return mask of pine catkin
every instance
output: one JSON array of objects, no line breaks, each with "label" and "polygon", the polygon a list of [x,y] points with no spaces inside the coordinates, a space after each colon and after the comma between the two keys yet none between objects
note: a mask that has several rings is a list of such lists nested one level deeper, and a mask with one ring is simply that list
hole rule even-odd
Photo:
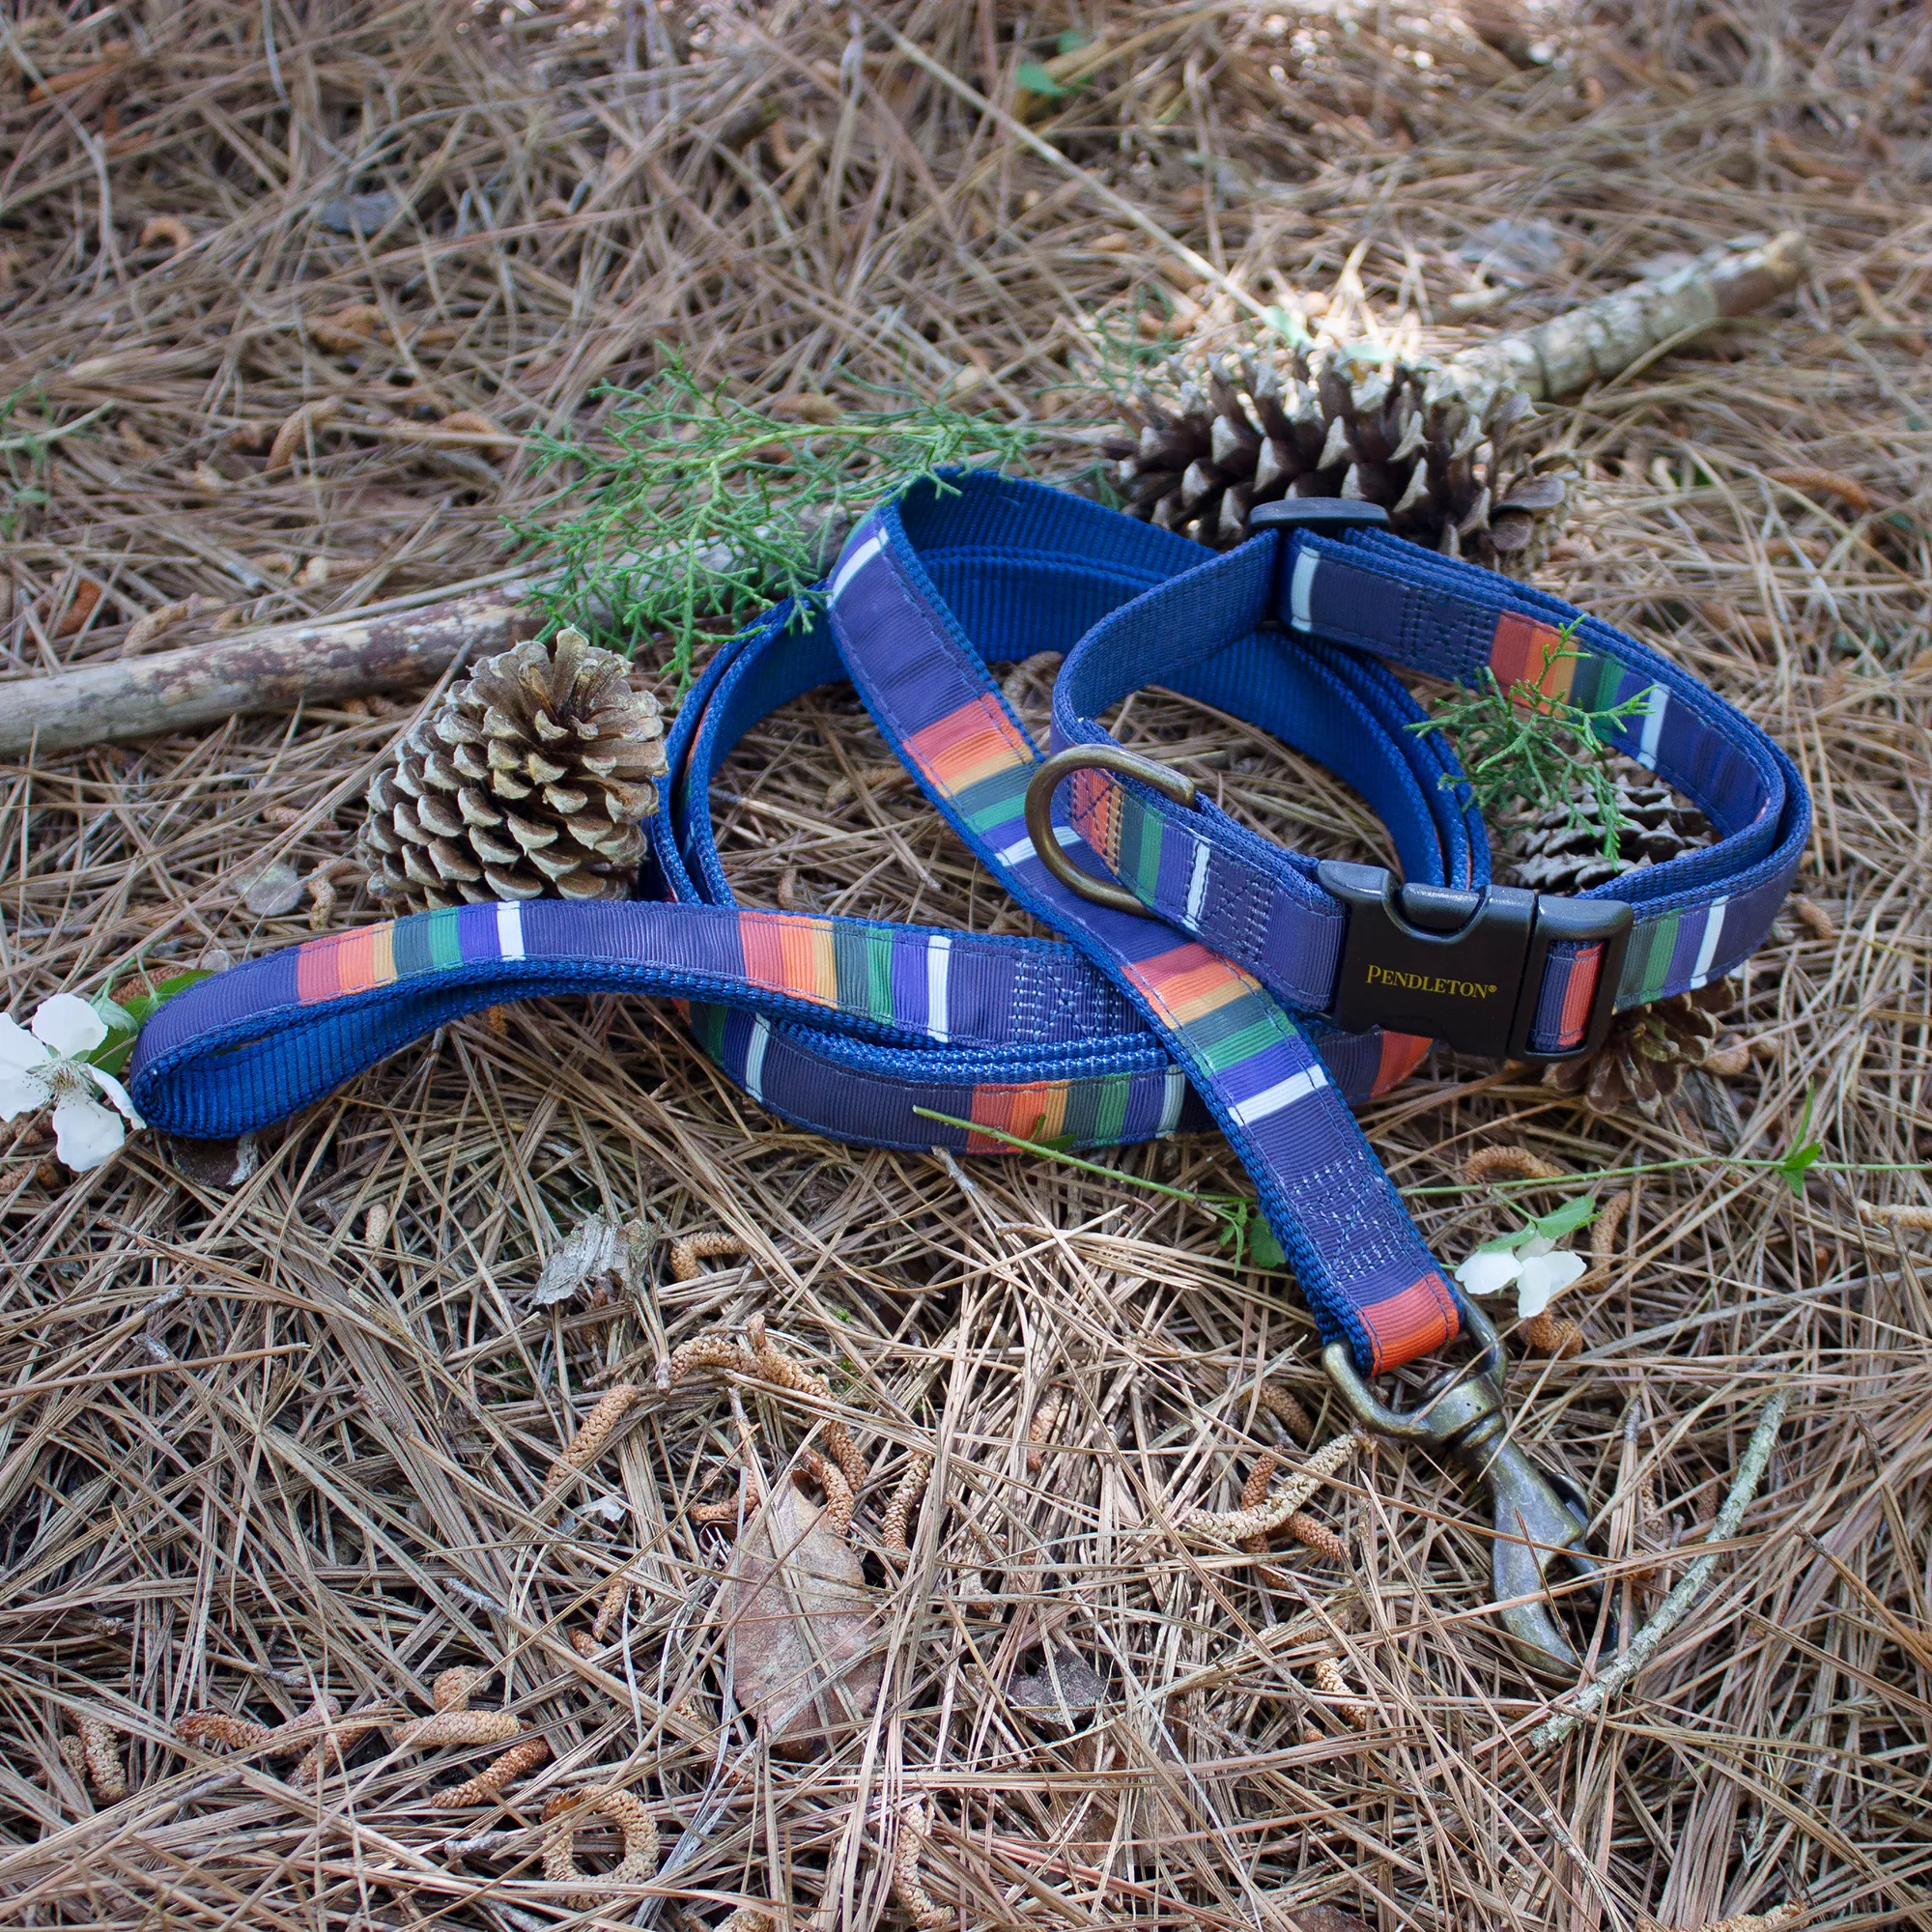
[{"label": "pine catkin", "polygon": [[1027,1436],[1029,1446],[1025,1461],[1028,1473],[1037,1473],[1043,1466],[1047,1451],[1056,1431],[1064,1418],[1067,1406],[1065,1394],[1057,1390],[1047,1395],[1038,1406],[1029,1427]]},{"label": "pine catkin", "polygon": [[824,1491],[826,1495],[825,1520],[840,1537],[848,1537],[855,1510],[855,1497],[843,1472],[834,1462],[809,1446],[800,1452],[800,1461],[805,1470]]},{"label": "pine catkin", "polygon": [[522,1720],[509,1711],[442,1710],[397,1730],[393,1739],[398,1748],[421,1748],[449,1744],[506,1744],[516,1737]]},{"label": "pine catkin", "polygon": [[620,1571],[608,1584],[590,1634],[596,1644],[602,1644],[623,1614],[634,1580],[630,1571]]},{"label": "pine catkin", "polygon": [[[615,1889],[647,1883],[656,1875],[659,1854],[659,1834],[653,1819],[634,1794],[616,1787],[595,1787],[573,1794],[561,1794],[545,1808],[545,1821],[560,1816],[564,1821],[543,1847],[545,1880],[554,1885],[574,1884],[582,1888],[566,1898],[571,1910],[592,1912],[611,1898]],[[624,1849],[620,1863],[609,1873],[593,1879],[575,1864],[574,1846],[577,1824],[588,1810],[601,1811],[621,1832]]]},{"label": "pine catkin", "polygon": [[694,1370],[707,1368],[752,1377],[759,1376],[758,1360],[746,1349],[724,1331],[713,1331],[694,1338],[678,1346],[658,1372],[659,1388],[669,1389]]},{"label": "pine catkin", "polygon": [[82,1716],[77,1724],[80,1753],[92,1790],[97,1798],[110,1803],[126,1797],[128,1790],[126,1773],[121,1758],[117,1732],[99,1716]]},{"label": "pine catkin", "polygon": [[[1553,1180],[1565,1179],[1565,1172],[1520,1144],[1479,1148],[1463,1162],[1463,1180],[1472,1185],[1504,1179]],[[1580,1352],[1584,1345],[1582,1333],[1576,1321],[1554,1316],[1545,1310],[1520,1321],[1517,1333],[1526,1345],[1560,1360]]]},{"label": "pine catkin", "polygon": [[607,1391],[592,1407],[576,1435],[562,1450],[551,1469],[547,1487],[554,1489],[590,1464],[635,1403],[645,1393],[637,1384],[621,1383]]},{"label": "pine catkin", "polygon": [[1316,1430],[1314,1419],[1296,1396],[1285,1385],[1276,1381],[1264,1381],[1257,1392],[1257,1404],[1279,1420],[1298,1445],[1304,1446],[1313,1440]]},{"label": "pine catkin", "polygon": [[1918,1231],[1932,1230],[1932,1207],[1915,1204],[1874,1204],[1861,1201],[1860,1205],[1862,1212],[1868,1217],[1894,1227]]},{"label": "pine catkin", "polygon": [[[1697,1932],[1783,1932],[1803,1919],[1810,1909],[1804,1900],[1795,1899],[1786,1901],[1764,1914],[1738,1914],[1697,1929]],[[1670,1932],[1661,1922],[1645,1915],[1640,1915],[1637,1920],[1638,1932]]]},{"label": "pine catkin", "polygon": [[1358,1444],[1353,1435],[1337,1436],[1312,1453],[1273,1498],[1259,1506],[1222,1513],[1195,1509],[1185,1513],[1178,1526],[1185,1536],[1220,1538],[1242,1546],[1247,1538],[1271,1533],[1285,1524],[1293,1514],[1353,1458]]},{"label": "pine catkin", "polygon": [[945,1922],[946,1913],[924,1889],[921,1867],[928,1836],[926,1805],[923,1798],[906,1803],[900,1807],[898,1836],[894,1864],[893,1890],[896,1901],[919,1932],[933,1932]]},{"label": "pine catkin", "polygon": [[269,1726],[225,1711],[204,1710],[186,1714],[175,1723],[174,1734],[178,1741],[185,1743],[216,1742],[235,1749],[253,1749],[266,1744],[271,1734]]},{"label": "pine catkin", "polygon": [[1353,1696],[1343,1671],[1338,1658],[1332,1648],[1324,1648],[1314,1660],[1313,1670],[1318,1689],[1330,1700],[1338,1714],[1354,1728],[1365,1731],[1372,1726],[1374,1715],[1369,1706]]},{"label": "pine catkin", "polygon": [[702,1271],[697,1264],[700,1260],[729,1256],[742,1256],[748,1252],[746,1243],[736,1236],[714,1231],[671,1238],[667,1245],[666,1256],[668,1265],[674,1280],[684,1283],[697,1279]]},{"label": "pine catkin", "polygon": [[[1283,1527],[1305,1546],[1331,1562],[1346,1563],[1348,1556],[1347,1545],[1339,1535],[1299,1509],[1288,1518]],[[1280,1463],[1278,1456],[1266,1451],[1258,1460],[1243,1488],[1239,1501],[1243,1510],[1258,1510],[1264,1501],[1273,1476]],[[1264,1532],[1242,1539],[1242,1548],[1253,1554],[1266,1554],[1270,1537]]]},{"label": "pine catkin", "polygon": [[[810,1396],[830,1406],[833,1400],[830,1385],[823,1377],[805,1368],[769,1340],[763,1316],[753,1316],[747,1323],[746,1333],[759,1372],[766,1379],[794,1392]],[[868,1480],[869,1470],[845,1425],[835,1417],[825,1418],[821,1430],[825,1444],[855,1492]]]},{"label": "pine catkin", "polygon": [[1465,1184],[1477,1185],[1503,1179],[1556,1180],[1564,1178],[1563,1170],[1543,1159],[1527,1148],[1520,1145],[1498,1145],[1474,1150],[1464,1160],[1463,1172]]},{"label": "pine catkin", "polygon": [[908,1562],[911,1555],[908,1538],[910,1519],[925,1490],[933,1464],[932,1456],[918,1452],[910,1460],[887,1505],[882,1523],[882,1544],[887,1552]]},{"label": "pine catkin", "polygon": [[488,1668],[477,1666],[455,1666],[439,1673],[432,1683],[431,1700],[434,1710],[440,1712],[466,1709],[474,1691],[493,1674]]},{"label": "pine catkin", "polygon": [[545,1763],[552,1753],[547,1741],[532,1737],[513,1746],[467,1781],[434,1794],[428,1802],[437,1808],[463,1808],[496,1801],[513,1781]]}]

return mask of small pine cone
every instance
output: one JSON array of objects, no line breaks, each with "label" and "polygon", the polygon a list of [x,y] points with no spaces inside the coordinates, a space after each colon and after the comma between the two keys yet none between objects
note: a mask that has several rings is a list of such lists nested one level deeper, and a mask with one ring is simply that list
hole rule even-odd
[{"label": "small pine cone", "polygon": [[[1613,841],[1605,839],[1602,803],[1591,793],[1577,799],[1574,811],[1556,808],[1504,829],[1501,868],[1506,883],[1551,895],[1577,895],[1634,869],[1663,863],[1711,840],[1711,829],[1703,814],[1662,782],[1633,766],[1612,775],[1620,824]],[[1608,857],[1605,848],[1614,841],[1616,857]]]},{"label": "small pine cone", "polygon": [[1616,1015],[1603,1046],[1593,1055],[1556,1063],[1546,1069],[1544,1084],[1558,1092],[1581,1095],[1590,1112],[1607,1115],[1631,1105],[1647,1115],[1677,1091],[1686,1068],[1702,1067],[1720,1072],[1738,1060],[1720,1040],[1722,1018],[1733,1003],[1736,988],[1726,980],[1694,991],[1677,995]]},{"label": "small pine cone", "polygon": [[663,723],[656,697],[630,685],[630,665],[567,628],[547,644],[530,641],[484,661],[397,748],[396,761],[371,779],[357,852],[375,893],[410,911],[494,900],[629,897],[645,840],[640,825],[659,806],[658,780],[666,770]]},{"label": "small pine cone", "polygon": [[1561,475],[1540,474],[1511,451],[1517,431],[1536,413],[1523,390],[1501,384],[1473,394],[1437,365],[1392,358],[1375,362],[1329,349],[1212,360],[1203,372],[1173,369],[1163,390],[1139,392],[1123,406],[1125,434],[1104,444],[1131,512],[1218,550],[1245,539],[1253,507],[1288,497],[1352,497],[1383,506],[1395,533],[1444,554],[1460,555],[1520,578],[1530,575],[1546,554],[1568,493]]}]

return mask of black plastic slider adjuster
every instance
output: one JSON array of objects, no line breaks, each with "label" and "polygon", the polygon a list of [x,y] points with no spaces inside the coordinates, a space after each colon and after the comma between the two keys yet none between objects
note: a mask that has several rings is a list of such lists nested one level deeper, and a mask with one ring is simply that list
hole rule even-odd
[{"label": "black plastic slider adjuster", "polygon": [[[1377,1026],[1429,1037],[1471,1055],[1544,1063],[1574,1058],[1597,1050],[1608,1030],[1632,928],[1633,909],[1623,901],[1572,899],[1506,887],[1467,890],[1401,884],[1384,868],[1330,861],[1317,867],[1318,881],[1349,910],[1330,1019],[1346,1032]],[[1604,946],[1587,1025],[1578,1043],[1562,1051],[1539,1051],[1530,1045],[1550,949],[1565,942]]]}]

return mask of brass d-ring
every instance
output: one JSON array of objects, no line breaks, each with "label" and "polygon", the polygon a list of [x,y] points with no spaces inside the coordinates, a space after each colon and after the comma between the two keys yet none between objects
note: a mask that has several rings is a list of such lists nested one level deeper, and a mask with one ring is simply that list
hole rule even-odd
[{"label": "brass d-ring", "polygon": [[1030,781],[1025,800],[1025,825],[1035,852],[1051,875],[1080,896],[1109,909],[1146,917],[1149,909],[1122,887],[1098,879],[1075,866],[1058,840],[1052,822],[1052,800],[1059,782],[1078,769],[1099,769],[1147,784],[1179,805],[1193,808],[1199,804],[1199,788],[1193,780],[1112,744],[1071,746],[1042,762]]}]

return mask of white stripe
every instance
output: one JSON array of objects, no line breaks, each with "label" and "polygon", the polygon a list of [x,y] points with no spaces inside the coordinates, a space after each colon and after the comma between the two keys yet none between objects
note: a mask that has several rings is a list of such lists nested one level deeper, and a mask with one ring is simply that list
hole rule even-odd
[{"label": "white stripe", "polygon": [[[1030,837],[1023,837],[1012,844],[994,853],[996,860],[1004,865],[1016,866],[1037,855]],[[1069,848],[1080,842],[1081,835],[1071,826],[1058,825],[1053,828],[1056,840],[1063,848]]]},{"label": "white stripe", "polygon": [[929,939],[926,951],[927,984],[927,1028],[933,1037],[942,1041],[949,1039],[948,986],[950,938],[942,935]]},{"label": "white stripe", "polygon": [[1328,1083],[1324,1071],[1319,1067],[1310,1067],[1292,1075],[1260,1094],[1232,1106],[1231,1113],[1235,1119],[1244,1124],[1251,1124],[1279,1112]]},{"label": "white stripe", "polygon": [[1719,897],[1708,910],[1690,982],[1691,989],[1701,988],[1706,982],[1720,939],[1727,897]]},{"label": "white stripe", "polygon": [[763,1105],[762,1068],[770,1034],[770,1023],[764,1016],[755,1018],[747,1052],[743,1084],[753,1099]]},{"label": "white stripe", "polygon": [[1179,1066],[1171,1066],[1165,1076],[1161,1118],[1157,1131],[1163,1136],[1173,1133],[1178,1126],[1187,1088],[1186,1076]]},{"label": "white stripe", "polygon": [[1198,923],[1205,897],[1210,849],[1207,841],[1196,841],[1184,916],[1185,923],[1191,927]]},{"label": "white stripe", "polygon": [[1311,607],[1311,594],[1319,560],[1313,552],[1305,549],[1296,554],[1291,588],[1291,620],[1295,629],[1305,631],[1312,629]]},{"label": "white stripe", "polygon": [[841,562],[834,578],[830,593],[831,599],[836,602],[845,589],[851,578],[869,561],[882,549],[882,537],[876,533],[871,535]]},{"label": "white stripe", "polygon": [[1661,685],[1652,685],[1647,695],[1649,700],[1640,746],[1635,754],[1636,761],[1646,769],[1654,770],[1662,723],[1668,704],[1668,692]]},{"label": "white stripe", "polygon": [[516,901],[501,901],[497,905],[497,934],[500,957],[506,958],[524,958],[525,950],[521,926],[521,905]]}]

